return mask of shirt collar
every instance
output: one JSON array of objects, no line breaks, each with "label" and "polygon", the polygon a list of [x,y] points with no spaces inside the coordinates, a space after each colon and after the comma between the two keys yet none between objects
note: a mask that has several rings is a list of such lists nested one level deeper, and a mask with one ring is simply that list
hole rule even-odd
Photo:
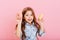
[{"label": "shirt collar", "polygon": [[27,25],[34,25],[34,21],[32,24],[29,24],[27,21],[26,24]]}]

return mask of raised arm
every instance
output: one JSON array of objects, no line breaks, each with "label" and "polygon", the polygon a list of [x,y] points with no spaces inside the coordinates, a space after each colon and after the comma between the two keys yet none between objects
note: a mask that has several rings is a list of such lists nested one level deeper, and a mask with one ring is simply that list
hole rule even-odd
[{"label": "raised arm", "polygon": [[21,38],[22,34],[21,29],[21,24],[22,20],[19,15],[18,13],[16,17],[17,18],[16,22],[17,21],[16,33],[16,36],[20,38]]},{"label": "raised arm", "polygon": [[41,14],[40,16],[39,14],[38,20],[41,27],[39,34],[41,36],[43,36],[45,34],[44,25],[43,14]]}]

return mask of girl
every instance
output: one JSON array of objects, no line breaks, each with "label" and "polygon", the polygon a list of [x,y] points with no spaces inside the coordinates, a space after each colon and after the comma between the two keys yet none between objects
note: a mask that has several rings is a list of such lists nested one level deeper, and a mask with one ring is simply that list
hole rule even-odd
[{"label": "girl", "polygon": [[39,36],[43,36],[44,32],[44,30],[42,20],[42,16],[41,16],[38,18],[39,22],[38,24],[33,10],[33,9],[29,7],[27,7],[23,9],[22,14],[22,18],[19,17],[19,13],[17,16],[17,20],[18,24],[16,26],[16,34],[20,39],[21,40],[37,40],[37,34]]}]

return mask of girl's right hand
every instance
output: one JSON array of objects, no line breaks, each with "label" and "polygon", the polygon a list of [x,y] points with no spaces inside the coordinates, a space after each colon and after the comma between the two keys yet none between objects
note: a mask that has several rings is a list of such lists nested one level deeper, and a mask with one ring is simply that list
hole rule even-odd
[{"label": "girl's right hand", "polygon": [[18,25],[16,29],[16,36],[20,38],[21,34],[22,36],[21,28],[22,16],[19,12],[18,14],[17,12],[16,19]]},{"label": "girl's right hand", "polygon": [[20,14],[18,13],[17,12],[16,19],[17,23],[20,23],[22,20],[22,18]]}]

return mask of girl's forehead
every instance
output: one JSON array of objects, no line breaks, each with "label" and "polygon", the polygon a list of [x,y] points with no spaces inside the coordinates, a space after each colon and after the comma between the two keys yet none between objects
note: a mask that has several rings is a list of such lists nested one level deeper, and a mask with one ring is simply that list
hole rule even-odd
[{"label": "girl's forehead", "polygon": [[32,11],[27,11],[26,14],[32,14]]}]

